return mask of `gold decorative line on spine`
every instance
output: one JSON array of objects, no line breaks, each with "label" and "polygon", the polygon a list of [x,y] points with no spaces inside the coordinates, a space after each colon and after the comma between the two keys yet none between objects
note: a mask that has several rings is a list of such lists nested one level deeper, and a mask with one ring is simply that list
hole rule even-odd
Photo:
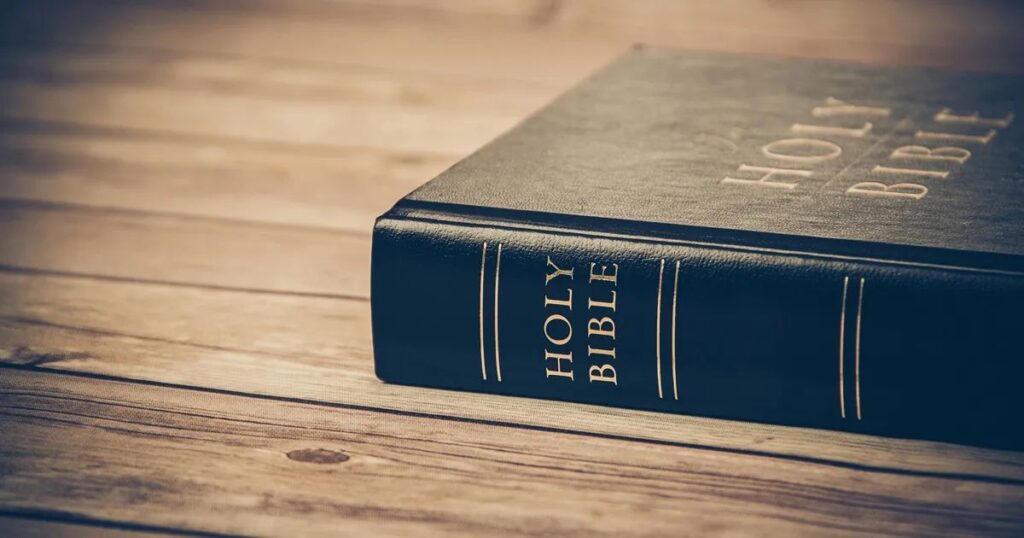
[{"label": "gold decorative line on spine", "polygon": [[660,263],[659,276],[656,316],[656,368],[658,387],[658,394],[659,398],[663,398],[661,367],[661,355],[660,351],[661,347],[661,311],[663,273],[665,261],[663,258]]},{"label": "gold decorative line on spine", "polygon": [[862,419],[861,408],[860,381],[859,373],[860,371],[860,343],[861,329],[862,307],[865,282],[865,278],[860,278],[858,299],[856,321],[855,346],[855,388],[856,410],[857,421]]},{"label": "gold decorative line on spine", "polygon": [[680,267],[680,263],[677,259],[675,263],[674,285],[673,290],[671,328],[671,363],[673,386],[673,395],[675,400],[679,400],[677,385],[676,356],[676,320],[677,302],[678,282]]},{"label": "gold decorative line on spine", "polygon": [[494,340],[495,352],[496,374],[498,383],[502,381],[499,346],[499,291],[500,271],[501,261],[502,243],[499,242],[497,248],[495,276],[494,301]]},{"label": "gold decorative line on spine", "polygon": [[848,283],[849,277],[844,277],[841,313],[840,318],[839,343],[839,398],[841,417],[846,419],[845,406],[844,381],[844,350],[845,328],[845,318]]},{"label": "gold decorative line on spine", "polygon": [[487,247],[487,242],[485,241],[482,246],[481,265],[480,271],[479,294],[479,328],[480,350],[480,359],[482,379],[486,381],[487,377],[485,358],[484,329],[484,303],[485,267]]}]

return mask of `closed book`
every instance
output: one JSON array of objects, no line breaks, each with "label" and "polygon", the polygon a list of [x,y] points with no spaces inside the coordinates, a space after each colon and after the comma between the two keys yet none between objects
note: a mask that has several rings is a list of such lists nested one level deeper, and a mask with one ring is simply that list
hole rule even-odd
[{"label": "closed book", "polygon": [[375,223],[372,259],[372,324],[376,374],[386,382],[590,403],[676,413],[1011,448],[1024,448],[1020,416],[1024,410],[1024,138],[1016,113],[1024,87],[1021,76],[659,50],[638,46],[506,133],[405,197]]}]

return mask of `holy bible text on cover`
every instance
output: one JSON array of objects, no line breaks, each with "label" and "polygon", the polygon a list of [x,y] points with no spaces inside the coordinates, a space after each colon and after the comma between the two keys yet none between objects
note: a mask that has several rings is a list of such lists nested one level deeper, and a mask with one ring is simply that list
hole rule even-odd
[{"label": "holy bible text on cover", "polygon": [[1024,374],[1024,136],[1015,115],[1024,86],[1019,76],[637,49],[625,55],[513,129],[409,195],[376,222],[373,241],[372,310],[376,372],[383,381],[1020,449]]}]

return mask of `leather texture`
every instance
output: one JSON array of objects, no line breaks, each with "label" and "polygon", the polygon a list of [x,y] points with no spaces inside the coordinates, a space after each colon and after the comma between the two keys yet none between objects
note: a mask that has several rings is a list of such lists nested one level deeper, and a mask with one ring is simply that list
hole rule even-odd
[{"label": "leather texture", "polygon": [[[813,238],[836,240],[822,246],[835,249],[852,242],[905,247],[898,258],[926,256],[929,249],[1010,255],[997,264],[1022,270],[1024,205],[1024,117],[1014,119],[1006,128],[935,122],[935,115],[943,109],[994,118],[1019,111],[1024,84],[1020,75],[961,73],[909,67],[880,68],[855,64],[714,54],[683,53],[643,48],[631,51],[510,131],[409,195],[403,203],[440,204],[451,210],[487,215],[489,211],[511,210],[541,215],[665,225],[668,233],[678,225],[732,241],[758,242],[775,235],[778,245],[803,250]],[[762,148],[775,141],[806,137],[837,144],[841,155],[817,163],[767,158]],[[758,173],[737,171],[741,165],[809,170],[793,190],[723,183],[725,177],[754,178]],[[845,195],[850,187],[864,181],[923,184],[930,190],[921,200]],[[909,145],[964,148],[972,152],[967,162],[889,159],[893,149]],[[830,97],[850,104],[889,108],[889,116],[863,114],[813,115]],[[989,143],[915,139],[917,131],[984,133],[997,131]],[[871,131],[860,137],[793,132],[793,124],[841,127],[860,126],[871,122]],[[872,172],[876,166],[949,172],[946,178]],[[801,147],[774,146],[778,153],[797,152]],[[825,152],[817,145],[804,156]],[[961,263],[963,253],[946,258]]]}]

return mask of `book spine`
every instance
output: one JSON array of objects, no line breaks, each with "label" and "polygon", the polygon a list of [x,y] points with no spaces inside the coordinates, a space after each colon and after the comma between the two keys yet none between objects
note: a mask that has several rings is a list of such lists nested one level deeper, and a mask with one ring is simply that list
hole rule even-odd
[{"label": "book spine", "polygon": [[704,416],[1014,448],[1024,445],[1018,423],[1023,404],[1024,353],[1020,337],[1024,288],[1020,275],[965,268],[938,266],[577,231],[424,219],[393,213],[378,220],[373,237],[372,314],[376,373],[385,382],[580,402]]}]

